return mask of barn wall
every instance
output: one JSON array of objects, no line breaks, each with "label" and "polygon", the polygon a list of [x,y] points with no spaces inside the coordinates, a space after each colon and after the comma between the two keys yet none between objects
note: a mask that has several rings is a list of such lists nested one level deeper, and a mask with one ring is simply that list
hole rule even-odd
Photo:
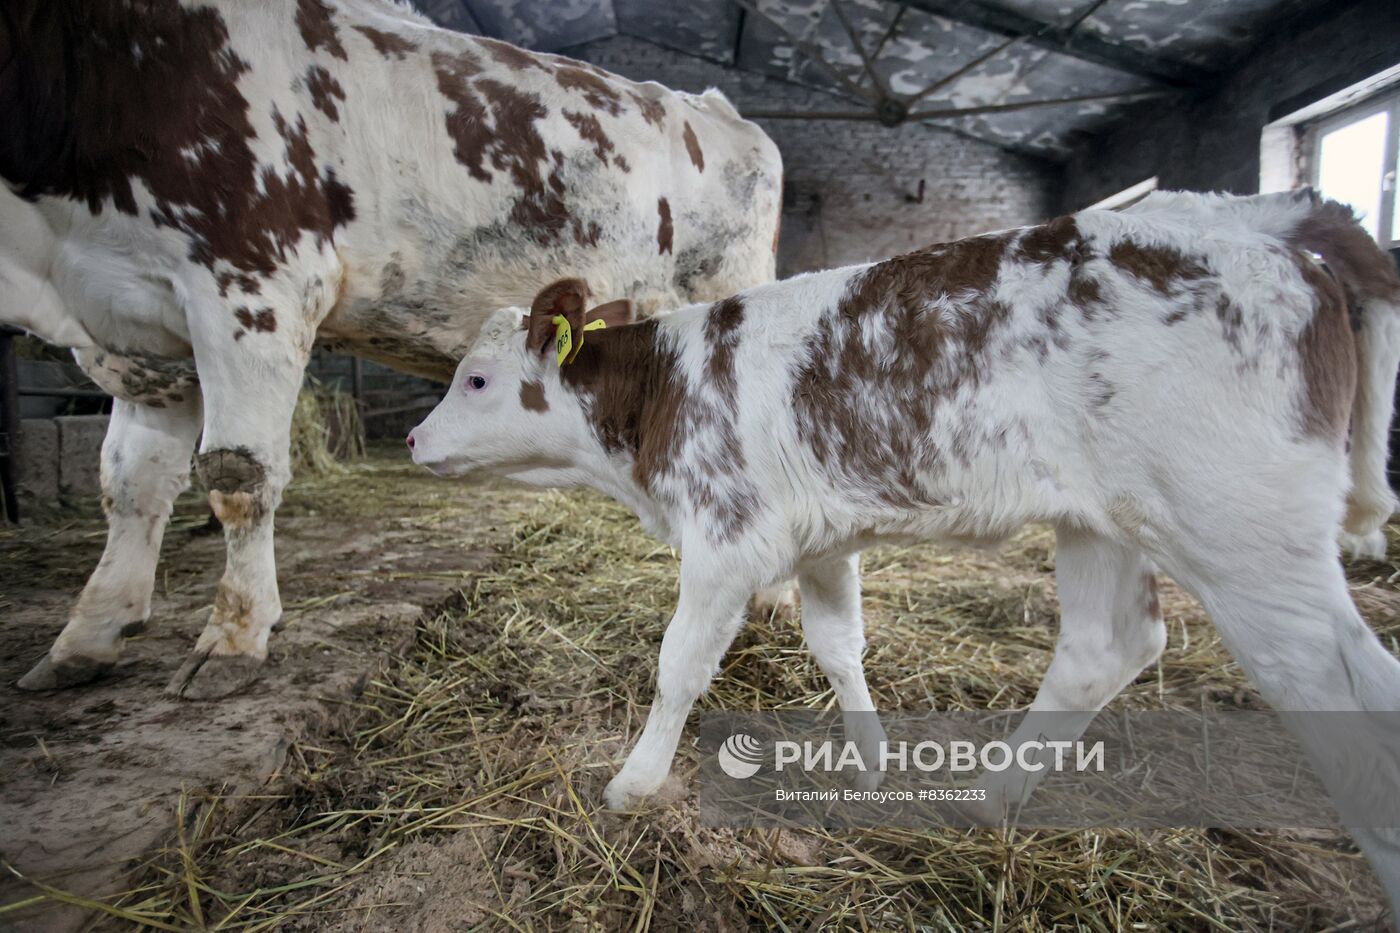
[{"label": "barn wall", "polygon": [[[915,247],[990,230],[1038,222],[1051,216],[1061,176],[1059,166],[1010,153],[991,145],[917,124],[890,129],[873,122],[759,120],[780,148],[785,164],[785,206],[779,254],[780,276],[887,257]],[[620,36],[570,48],[565,53],[634,80],[654,80],[678,90],[696,92],[718,86],[741,111],[826,108],[853,109],[850,104],[820,92],[757,75],[727,69],[705,60],[680,54],[637,39]],[[921,179],[926,184],[923,201],[916,200]]]},{"label": "barn wall", "polygon": [[1261,132],[1266,124],[1284,115],[1275,108],[1298,109],[1400,62],[1400,5],[1394,0],[1364,0],[1324,5],[1321,16],[1290,26],[1267,38],[1209,93],[1180,101],[1146,103],[1117,133],[1088,142],[1067,167],[1062,211],[1076,210],[1155,175],[1163,188],[1228,191],[1247,195],[1259,191]]}]

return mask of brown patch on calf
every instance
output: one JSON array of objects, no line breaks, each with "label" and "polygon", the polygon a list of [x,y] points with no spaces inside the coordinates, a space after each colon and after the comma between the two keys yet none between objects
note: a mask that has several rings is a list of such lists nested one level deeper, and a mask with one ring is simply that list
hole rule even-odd
[{"label": "brown patch on calf", "polygon": [[732,296],[714,304],[710,308],[706,318],[705,337],[710,349],[705,372],[720,393],[731,396],[735,393],[737,386],[734,364],[734,351],[738,342],[738,330],[744,318],[744,306],[741,296]]},{"label": "brown patch on calf", "polygon": [[658,254],[668,254],[673,252],[673,228],[671,211],[669,203],[665,197],[660,197],[658,201],[659,224],[657,233],[658,249]]},{"label": "brown patch on calf", "polygon": [[579,63],[572,63],[554,70],[555,78],[560,87],[569,90],[579,91],[590,106],[614,116],[621,112],[621,98],[617,89],[600,73],[586,69]]},{"label": "brown patch on calf", "polygon": [[1079,256],[1084,242],[1073,216],[1062,216],[1044,224],[1030,228],[1021,235],[1016,245],[1015,254],[1016,258],[1044,264],[1062,260],[1072,260]]},{"label": "brown patch on calf", "polygon": [[1303,431],[1310,436],[1341,442],[1346,438],[1357,381],[1357,361],[1355,339],[1351,329],[1346,302],[1338,283],[1307,256],[1294,255],[1301,276],[1314,293],[1313,316],[1299,335],[1297,348],[1305,393],[1300,402]]},{"label": "brown patch on calf", "polygon": [[337,27],[333,19],[331,9],[321,0],[297,0],[296,25],[308,50],[314,52],[323,45],[329,54],[342,60],[348,60],[348,56],[340,40]]},{"label": "brown patch on calf", "polygon": [[710,346],[706,372],[709,383],[702,389],[688,385],[677,355],[654,320],[592,333],[574,362],[560,369],[562,385],[579,396],[601,445],[609,452],[629,454],[633,459],[633,477],[640,487],[659,496],[668,477],[677,481],[693,508],[710,515],[715,542],[731,541],[747,528],[759,506],[756,492],[744,476],[745,460],[734,419],[736,409],[726,395],[734,392],[733,352],[743,309],[740,300],[734,297],[711,307],[706,320],[706,339]]},{"label": "brown patch on calf", "polygon": [[1123,239],[1113,244],[1108,253],[1109,261],[1123,271],[1148,284],[1158,292],[1165,295],[1172,291],[1173,286],[1208,277],[1211,272],[1198,261],[1171,247],[1138,244],[1130,239]]},{"label": "brown patch on calf", "polygon": [[613,164],[624,173],[630,173],[630,165],[623,155],[619,153],[613,157]]},{"label": "brown patch on calf", "polygon": [[[800,436],[818,462],[877,501],[903,508],[930,504],[916,477],[936,467],[942,452],[930,448],[927,439],[938,404],[966,383],[977,384],[988,366],[992,334],[1010,318],[1010,307],[991,296],[1007,246],[1006,236],[990,235],[933,247],[879,263],[853,276],[836,308],[824,312],[794,379],[793,404]],[[869,422],[871,406],[884,410],[892,428],[873,431]],[[970,441],[954,437],[953,455],[968,458]]]},{"label": "brown patch on calf", "polygon": [[605,166],[608,162],[609,155],[614,149],[613,142],[604,131],[600,122],[596,116],[564,110],[563,114],[565,118],[577,131],[579,135],[583,140],[592,144],[595,154]]},{"label": "brown patch on calf", "polygon": [[1354,303],[1375,298],[1400,303],[1400,276],[1392,258],[1378,248],[1376,243],[1360,225],[1350,207],[1335,201],[1320,199],[1310,191],[1313,209],[1286,239],[1291,244],[1319,254],[1337,274],[1345,290]]},{"label": "brown patch on calf", "polygon": [[[153,201],[148,214],[155,224],[181,231],[189,240],[189,258],[212,271],[222,290],[236,280],[246,293],[259,278],[269,277],[308,231],[321,246],[354,217],[353,194],[329,169],[321,172],[300,117],[293,125],[278,118],[292,170],[288,175],[258,162],[250,145],[256,137],[239,84],[251,68],[229,44],[229,33],[220,12],[208,7],[184,8],[173,0],[147,0],[139,15],[124,5],[87,5],[80,24],[64,21],[65,4],[51,4],[26,40],[55,50],[41,61],[24,61],[28,77],[17,82],[0,81],[0,110],[7,114],[7,131],[0,143],[0,172],[28,198],[44,194],[80,199],[96,214],[109,204],[123,214],[138,215],[135,187],[144,185]],[[311,14],[323,7],[309,0],[302,5]],[[117,54],[112,50],[139,48],[141,55]]]},{"label": "brown patch on calf", "polygon": [[324,68],[318,65],[312,65],[306,70],[305,83],[314,106],[334,122],[338,122],[338,110],[335,102],[337,98],[343,102],[346,98],[344,90],[337,80]]},{"label": "brown patch on calf", "polygon": [[683,131],[683,139],[690,159],[698,171],[704,173],[704,155],[697,138],[689,122],[685,120]]},{"label": "brown patch on calf", "polygon": [[1144,576],[1142,584],[1143,588],[1144,610],[1149,619],[1158,620],[1162,619],[1162,613],[1156,580],[1154,575],[1149,573]]},{"label": "brown patch on calf", "polygon": [[265,308],[254,311],[244,307],[238,307],[234,313],[237,320],[243,327],[257,332],[270,333],[275,332],[277,328],[276,316],[272,308]]},{"label": "brown patch on calf", "polygon": [[543,384],[538,381],[521,382],[520,400],[524,410],[542,413],[548,411],[549,405],[545,395]]},{"label": "brown patch on calf", "polygon": [[378,53],[386,59],[392,57],[402,61],[409,53],[418,51],[418,45],[409,39],[394,33],[384,31],[365,25],[358,25],[353,27],[370,41]]}]

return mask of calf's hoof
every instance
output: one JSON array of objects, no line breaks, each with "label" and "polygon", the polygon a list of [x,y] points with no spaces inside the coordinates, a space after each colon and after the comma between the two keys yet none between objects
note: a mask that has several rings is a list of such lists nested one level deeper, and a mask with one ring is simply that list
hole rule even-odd
[{"label": "calf's hoof", "polygon": [[167,694],[188,699],[204,700],[226,697],[246,688],[258,678],[263,660],[246,655],[215,655],[196,650],[186,659],[165,688]]},{"label": "calf's hoof", "polygon": [[609,782],[604,790],[603,797],[607,808],[615,810],[628,810],[635,809],[644,800],[658,790],[665,777],[657,781],[633,779],[620,773]]},{"label": "calf's hoof", "polygon": [[22,678],[17,682],[17,688],[28,691],[42,691],[62,689],[88,683],[103,675],[113,667],[115,662],[75,656],[57,662],[48,653]]}]

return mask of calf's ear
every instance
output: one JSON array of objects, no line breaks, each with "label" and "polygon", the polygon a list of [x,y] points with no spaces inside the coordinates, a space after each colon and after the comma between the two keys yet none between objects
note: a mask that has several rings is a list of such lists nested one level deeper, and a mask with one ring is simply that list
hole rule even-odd
[{"label": "calf's ear", "polygon": [[629,299],[619,299],[594,307],[587,312],[587,322],[591,323],[602,319],[607,327],[616,327],[623,326],[636,322],[634,303]]},{"label": "calf's ear", "polygon": [[553,319],[557,314],[566,318],[573,332],[579,332],[584,325],[589,289],[583,280],[575,278],[565,278],[544,287],[537,295],[531,305],[528,321],[527,346],[537,352],[546,353],[553,347],[555,331]]}]

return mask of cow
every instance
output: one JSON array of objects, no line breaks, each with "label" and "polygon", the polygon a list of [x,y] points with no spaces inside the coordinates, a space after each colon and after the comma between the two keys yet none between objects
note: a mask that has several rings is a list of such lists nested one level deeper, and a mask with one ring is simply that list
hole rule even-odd
[{"label": "cow", "polygon": [[[626,808],[662,785],[693,701],[708,685],[741,624],[746,594],[795,573],[803,592],[802,630],[869,762],[883,738],[863,672],[858,552],[878,542],[921,540],[994,545],[1031,521],[1054,526],[1061,625],[1053,660],[1012,748],[1029,738],[1072,741],[1106,703],[1159,657],[1167,640],[1153,575],[1161,570],[1201,600],[1229,648],[1268,702],[1280,710],[1400,711],[1400,668],[1354,608],[1338,558],[1337,533],[1373,534],[1396,505],[1385,479],[1386,440],[1400,355],[1400,280],[1392,263],[1342,206],[1307,192],[1249,198],[1160,192],[1126,212],[1087,210],[1049,223],[942,244],[878,263],[807,274],[629,324],[625,301],[591,307],[586,283],[566,278],[541,291],[528,308],[504,309],[487,321],[443,400],[407,438],[416,462],[443,476],[481,470],[545,486],[590,486],[623,502],[682,555],[679,601],[660,646],[655,699],[637,743],[603,793],[609,807]],[[1332,735],[1304,737],[1328,787],[1344,789],[1355,774],[1381,775],[1394,795],[1400,749],[1378,721],[1366,747],[1331,748]],[[1352,827],[1395,902],[1400,892],[1400,848],[1394,831]],[[1034,782],[1023,773],[989,789],[992,809],[1021,801]],[[556,331],[565,331],[583,345],[556,356]]]},{"label": "cow", "polygon": [[103,502],[110,523],[106,550],[56,640],[19,686],[47,690],[86,682],[113,666],[126,637],[146,623],[162,534],[175,497],[187,487],[191,455],[226,536],[227,562],[207,625],[167,689],[188,698],[212,698],[239,689],[255,677],[281,610],[274,558],[273,515],[289,477],[289,425],[308,356],[315,346],[351,353],[445,383],[491,311],[524,303],[564,267],[601,292],[629,298],[642,311],[720,297],[774,277],[782,162],[773,142],[714,90],[696,96],[629,81],[582,62],[443,30],[390,0],[287,0],[283,3],[159,0],[11,0],[0,12],[0,177],[0,320],[72,350],[84,371],[116,400],[101,459]]}]

